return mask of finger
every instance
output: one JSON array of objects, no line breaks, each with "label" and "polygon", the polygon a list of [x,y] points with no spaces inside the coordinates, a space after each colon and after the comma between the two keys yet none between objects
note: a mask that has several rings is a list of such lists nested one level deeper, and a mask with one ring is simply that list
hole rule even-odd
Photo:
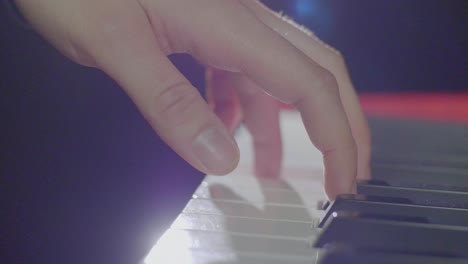
[{"label": "finger", "polygon": [[236,84],[240,102],[244,113],[244,123],[252,136],[253,145],[255,154],[255,171],[257,176],[278,178],[280,174],[282,155],[282,147],[279,123],[279,106],[276,100],[267,94],[257,85],[245,77],[240,74],[230,73],[232,79]]},{"label": "finger", "polygon": [[339,52],[324,43],[305,28],[299,26],[289,19],[274,13],[259,2],[255,1],[244,1],[245,5],[260,19],[268,26],[276,31],[290,42],[323,67],[332,72],[336,78],[339,86],[340,96],[350,124],[353,136],[356,142],[358,149],[358,178],[365,179],[370,177],[369,167],[370,155],[370,135],[366,119],[361,109],[357,95],[351,81],[343,59]]},{"label": "finger", "polygon": [[255,171],[257,176],[274,177],[278,177],[280,173],[282,154],[282,150],[279,123],[279,109],[277,101],[272,97],[263,92],[256,84],[241,75],[242,74],[216,70],[209,70],[209,85],[207,85],[208,95],[208,100],[214,102],[214,108],[216,113],[231,131],[237,126],[242,119],[242,112],[244,117],[243,120],[252,137],[253,144],[255,155]]},{"label": "finger", "polygon": [[256,18],[247,8],[237,1],[213,1],[209,6],[200,6],[191,3],[188,8],[194,13],[203,12],[204,16],[198,16],[172,17],[172,19],[190,20],[180,30],[190,41],[190,53],[205,63],[217,67],[241,72],[261,86],[266,92],[283,101],[294,104],[300,111],[307,131],[311,140],[323,154],[325,169],[325,186],[328,194],[333,198],[339,193],[351,191],[355,181],[357,158],[355,143],[351,133],[347,118],[342,106],[336,81],[331,73],[306,56],[299,50]]},{"label": "finger", "polygon": [[235,128],[239,125],[242,120],[243,114],[237,94],[235,85],[229,79],[230,73],[213,69],[206,69],[206,93],[209,104],[218,117],[219,117],[226,127],[232,134]]},{"label": "finger", "polygon": [[198,92],[177,70],[170,62],[161,50],[143,11],[138,5],[127,5],[117,10],[123,10],[121,14],[112,14],[118,18],[112,21],[111,27],[104,27],[87,46],[97,65],[117,81],[129,95],[150,124],[167,144],[192,165],[203,172],[211,174],[225,174],[233,170],[238,162],[238,149],[232,137],[209,108]]}]

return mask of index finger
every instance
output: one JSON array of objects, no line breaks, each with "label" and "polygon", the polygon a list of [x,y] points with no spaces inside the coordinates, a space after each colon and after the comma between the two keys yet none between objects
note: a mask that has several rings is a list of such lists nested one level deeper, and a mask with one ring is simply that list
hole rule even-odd
[{"label": "index finger", "polygon": [[[204,6],[204,17],[192,17],[187,32],[192,44],[191,53],[205,63],[221,68],[241,72],[261,86],[268,93],[282,101],[293,104],[299,109],[306,129],[313,144],[323,153],[325,170],[325,187],[328,195],[333,199],[337,194],[352,191],[356,175],[357,158],[356,147],[347,118],[340,99],[337,82],[332,74],[312,60],[282,37],[264,24],[250,11],[238,1],[216,1],[208,7]],[[213,20],[220,23],[213,24]]]}]

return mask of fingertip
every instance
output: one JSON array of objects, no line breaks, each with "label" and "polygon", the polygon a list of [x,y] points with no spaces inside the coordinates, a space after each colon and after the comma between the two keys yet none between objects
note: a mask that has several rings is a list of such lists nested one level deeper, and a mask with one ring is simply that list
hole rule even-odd
[{"label": "fingertip", "polygon": [[344,194],[355,193],[355,187],[357,172],[357,166],[355,156],[356,148],[352,148],[348,149],[342,149],[338,151],[333,151],[324,153],[324,163],[325,191],[327,195],[330,200],[334,200],[339,194]]},{"label": "fingertip", "polygon": [[353,125],[352,128],[353,136],[355,139],[358,149],[358,168],[357,179],[363,180],[367,180],[371,178],[371,171],[370,167],[371,157],[371,134],[367,123],[363,114],[358,118],[354,118],[349,120],[354,120],[354,122],[349,121]]},{"label": "fingertip", "polygon": [[356,183],[354,180],[353,182],[347,185],[333,184],[327,185],[329,184],[325,184],[325,193],[329,201],[334,201],[338,195],[345,194],[355,194],[356,192]]},{"label": "fingertip", "polygon": [[370,180],[371,178],[371,170],[368,164],[361,166],[358,169],[357,179],[360,180]]}]

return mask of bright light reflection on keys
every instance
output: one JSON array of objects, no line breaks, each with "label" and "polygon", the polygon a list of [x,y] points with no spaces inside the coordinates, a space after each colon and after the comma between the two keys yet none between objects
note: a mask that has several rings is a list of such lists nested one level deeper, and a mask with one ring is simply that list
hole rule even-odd
[{"label": "bright light reflection on keys", "polygon": [[199,238],[186,232],[169,229],[163,235],[144,260],[144,264],[157,264],[166,263],[189,264],[223,263],[226,261],[230,263],[237,263],[237,254],[233,252],[227,252],[224,250],[221,252],[201,250],[197,250],[200,246]]},{"label": "bright light reflection on keys", "polygon": [[282,264],[286,263],[297,264],[313,263],[317,252],[310,247],[310,237],[315,235],[313,228],[323,212],[316,210],[317,200],[324,199],[322,180],[322,161],[320,153],[310,143],[298,113],[292,112],[281,112],[281,124],[284,147],[284,169],[282,178],[275,180],[256,178],[253,174],[253,154],[250,137],[245,128],[237,132],[237,138],[241,154],[240,166],[228,177],[217,177],[207,176],[184,210],[160,239],[144,260],[144,264],[170,263],[185,264],[245,263],[254,264]]},{"label": "bright light reflection on keys", "polygon": [[170,263],[174,263],[187,264],[192,263],[191,258],[190,250],[189,249],[192,242],[190,237],[184,233],[175,233],[168,230],[164,234],[153,248],[145,259],[144,264]]}]

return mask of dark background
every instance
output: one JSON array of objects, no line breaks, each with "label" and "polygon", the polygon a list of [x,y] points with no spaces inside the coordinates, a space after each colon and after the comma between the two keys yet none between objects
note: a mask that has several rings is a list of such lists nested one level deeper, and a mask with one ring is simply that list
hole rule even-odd
[{"label": "dark background", "polygon": [[[146,253],[157,238],[182,208],[203,176],[180,159],[156,136],[127,97],[115,83],[98,70],[78,66],[64,58],[34,32],[12,19],[4,6],[0,5],[0,187],[1,203],[0,250],[7,263],[131,263]],[[324,40],[342,51],[346,59],[358,91],[461,90],[467,88],[465,27],[466,23],[466,0],[399,0],[385,1],[359,0],[353,1],[345,0],[297,1],[267,1],[275,10],[283,10],[302,24],[308,25]],[[186,56],[173,56],[174,63],[203,91],[203,70]]]},{"label": "dark background", "polygon": [[319,37],[342,52],[345,58],[357,91],[459,91],[468,89],[468,1],[464,0],[351,0],[296,0],[292,1],[266,0],[264,2],[273,9],[293,17],[298,23],[308,26]]}]

